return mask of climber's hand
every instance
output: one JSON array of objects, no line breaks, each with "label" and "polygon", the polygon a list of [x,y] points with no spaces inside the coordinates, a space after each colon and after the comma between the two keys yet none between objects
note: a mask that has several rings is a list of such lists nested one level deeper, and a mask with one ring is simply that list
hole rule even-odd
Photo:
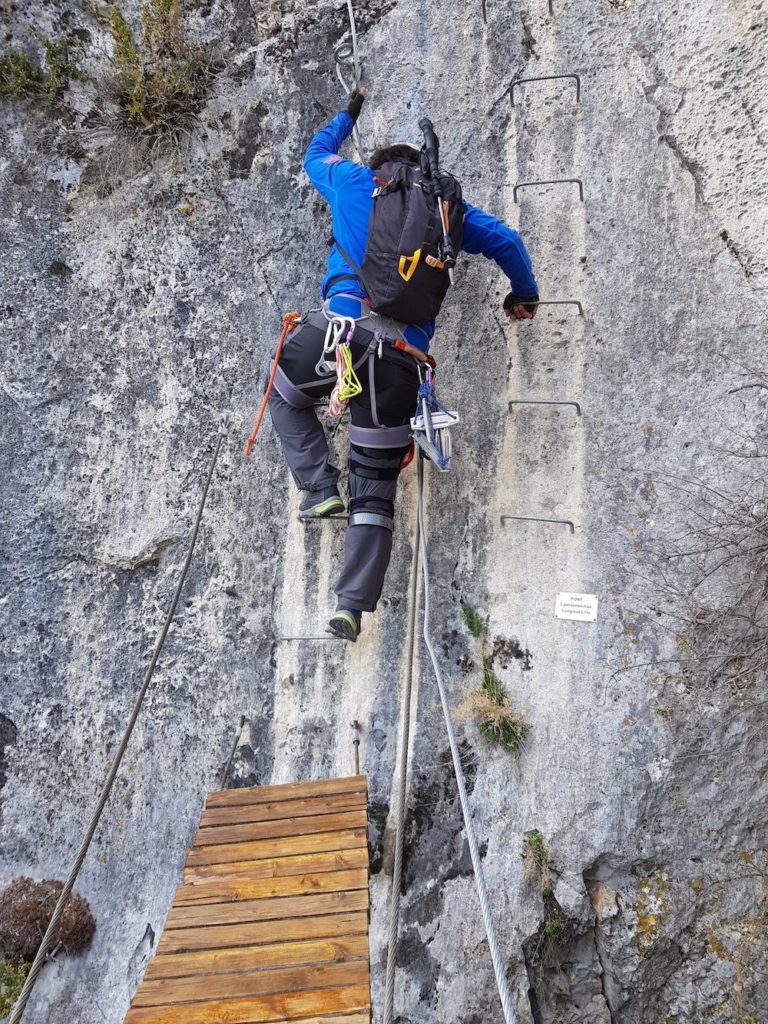
[{"label": "climber's hand", "polygon": [[506,310],[505,312],[509,320],[516,319],[520,320],[523,319],[533,319],[535,312],[529,312],[523,304],[515,304],[510,310]]},{"label": "climber's hand", "polygon": [[508,319],[529,320],[533,319],[537,309],[538,295],[534,296],[521,298],[510,292],[505,298],[503,305],[504,311]]},{"label": "climber's hand", "polygon": [[359,89],[355,89],[350,95],[348,104],[347,111],[352,118],[353,122],[356,122],[360,114],[366,95],[366,91],[364,87],[360,87]]}]

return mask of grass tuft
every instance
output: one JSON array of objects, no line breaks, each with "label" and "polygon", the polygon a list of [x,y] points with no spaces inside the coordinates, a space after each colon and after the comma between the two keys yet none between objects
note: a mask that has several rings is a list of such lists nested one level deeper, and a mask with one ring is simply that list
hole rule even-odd
[{"label": "grass tuft", "polygon": [[488,652],[488,641],[487,622],[477,609],[467,602],[461,601],[461,608],[465,626],[476,642],[476,647],[482,667],[482,675],[479,688],[467,691],[459,711],[465,717],[475,721],[481,734],[489,743],[500,746],[513,755],[517,754],[530,730],[526,721],[512,709],[507,689],[494,671],[495,645],[493,651]]},{"label": "grass tuft", "polygon": [[470,695],[475,718],[481,733],[490,743],[501,746],[512,754],[517,754],[530,730],[525,720],[511,708],[509,696],[505,686],[494,672],[491,659],[486,656],[483,660],[483,671],[481,689]]},{"label": "grass tuft", "polygon": [[208,97],[213,79],[222,69],[211,48],[189,41],[184,30],[181,0],[147,0],[142,9],[140,43],[135,40],[131,29],[117,6],[112,6],[109,25],[114,47],[115,71],[108,85],[119,112],[112,126],[127,144],[119,157],[140,166],[160,156],[177,152],[189,136]]},{"label": "grass tuft", "polygon": [[551,865],[551,858],[548,846],[540,830],[532,830],[524,834],[521,856],[524,862],[526,877],[541,884],[543,879],[548,879]]},{"label": "grass tuft", "polygon": [[485,620],[477,610],[471,605],[462,601],[461,607],[465,625],[471,636],[476,639],[483,639],[487,634],[487,626]]}]

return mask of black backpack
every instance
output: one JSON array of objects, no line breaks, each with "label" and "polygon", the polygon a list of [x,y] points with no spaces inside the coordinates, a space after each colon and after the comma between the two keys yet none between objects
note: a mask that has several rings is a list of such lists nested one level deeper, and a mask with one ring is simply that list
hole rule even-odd
[{"label": "black backpack", "polygon": [[[435,319],[449,287],[449,274],[443,263],[443,231],[437,201],[430,188],[430,181],[417,166],[400,163],[386,163],[377,170],[373,210],[370,218],[367,244],[362,264],[358,266],[336,242],[338,250],[353,269],[374,312],[407,323],[420,323]],[[440,172],[440,185],[443,201],[447,208],[449,232],[455,253],[461,249],[464,216],[461,186],[456,178],[445,172]]]}]

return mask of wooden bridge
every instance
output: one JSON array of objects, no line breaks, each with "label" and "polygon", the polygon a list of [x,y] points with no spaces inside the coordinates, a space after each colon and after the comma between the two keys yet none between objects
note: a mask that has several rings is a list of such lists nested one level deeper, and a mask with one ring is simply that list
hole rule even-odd
[{"label": "wooden bridge", "polygon": [[349,778],[217,792],[210,794],[156,953],[132,1002],[124,1024],[261,1024],[288,1021],[298,1024],[370,1024],[368,918],[367,779],[358,775]]}]

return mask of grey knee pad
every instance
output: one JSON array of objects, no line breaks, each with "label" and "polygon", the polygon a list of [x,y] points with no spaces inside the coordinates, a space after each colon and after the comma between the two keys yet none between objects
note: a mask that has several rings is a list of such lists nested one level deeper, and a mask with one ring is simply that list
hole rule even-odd
[{"label": "grey knee pad", "polygon": [[376,525],[392,530],[394,523],[394,502],[402,457],[400,452],[393,456],[390,451],[384,450],[374,456],[361,451],[355,446],[351,446],[349,475],[350,513],[349,525]]}]

